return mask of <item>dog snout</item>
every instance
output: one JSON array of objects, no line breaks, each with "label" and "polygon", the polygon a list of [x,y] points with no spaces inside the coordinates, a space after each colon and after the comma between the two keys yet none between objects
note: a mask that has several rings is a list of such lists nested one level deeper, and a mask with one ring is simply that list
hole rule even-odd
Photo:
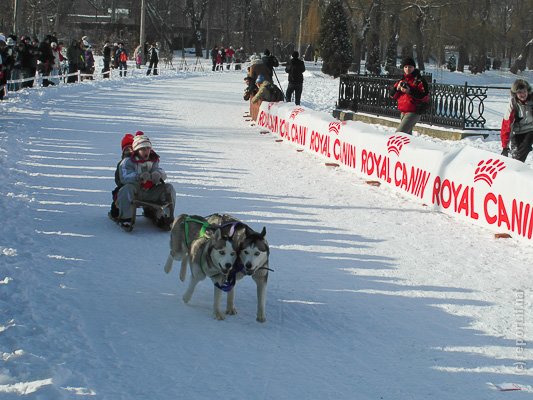
[{"label": "dog snout", "polygon": [[245,268],[249,270],[250,269],[254,266],[252,264],[249,260],[245,265]]},{"label": "dog snout", "polygon": [[225,264],[224,266],[226,270],[229,270],[232,266],[232,264],[230,263],[225,263]]}]

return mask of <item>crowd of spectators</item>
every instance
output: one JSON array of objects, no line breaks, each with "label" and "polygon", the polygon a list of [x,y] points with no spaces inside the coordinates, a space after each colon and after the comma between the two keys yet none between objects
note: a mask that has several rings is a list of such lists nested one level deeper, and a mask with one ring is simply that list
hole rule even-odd
[{"label": "crowd of spectators", "polygon": [[224,68],[224,64],[226,64],[226,68],[228,71],[233,63],[235,70],[240,70],[242,65],[246,60],[246,54],[243,48],[241,47],[236,50],[231,46],[227,47],[215,45],[210,51],[210,55],[212,63],[212,71],[222,71]]},{"label": "crowd of spectators", "polygon": [[[93,47],[87,36],[83,36],[79,39],[74,39],[69,43],[58,40],[56,33],[46,35],[40,42],[36,37],[25,36],[7,35],[0,33],[0,101],[4,97],[6,92],[17,91],[21,89],[34,86],[36,76],[40,76],[42,80],[42,86],[57,85],[61,81],[67,83],[76,82],[80,79],[92,79],[96,69]],[[103,67],[101,71],[103,78],[110,78],[110,69],[118,69],[120,76],[126,76],[127,70],[128,53],[123,43],[119,42],[112,44],[107,39],[100,51],[103,57]],[[151,62],[150,71],[157,75],[157,65],[159,50],[158,43],[151,44],[145,42],[143,55],[137,59],[138,64],[144,58]]]}]

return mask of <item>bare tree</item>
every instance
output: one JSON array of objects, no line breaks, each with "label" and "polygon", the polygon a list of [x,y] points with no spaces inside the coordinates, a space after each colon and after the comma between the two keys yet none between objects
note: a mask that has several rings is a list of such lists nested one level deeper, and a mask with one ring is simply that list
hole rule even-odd
[{"label": "bare tree", "polygon": [[201,29],[201,24],[206,12],[207,7],[209,4],[209,0],[187,0],[185,8],[185,15],[189,20],[194,42],[195,49],[197,58],[202,56],[202,45],[203,37]]}]

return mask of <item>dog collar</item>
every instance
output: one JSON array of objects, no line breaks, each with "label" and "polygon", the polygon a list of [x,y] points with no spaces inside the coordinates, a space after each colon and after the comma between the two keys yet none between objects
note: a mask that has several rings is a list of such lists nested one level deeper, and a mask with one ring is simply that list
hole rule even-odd
[{"label": "dog collar", "polygon": [[237,259],[234,265],[237,268],[232,268],[229,273],[227,278],[226,281],[221,284],[220,285],[217,281],[214,285],[219,289],[225,292],[228,292],[232,290],[236,283],[236,274],[244,269],[244,265]]}]

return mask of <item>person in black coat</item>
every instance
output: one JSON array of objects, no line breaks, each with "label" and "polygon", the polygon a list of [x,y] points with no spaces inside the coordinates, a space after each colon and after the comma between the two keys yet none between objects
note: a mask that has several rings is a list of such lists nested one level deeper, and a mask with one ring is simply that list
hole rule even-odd
[{"label": "person in black coat", "polygon": [[50,38],[48,35],[39,45],[37,55],[38,64],[38,68],[42,74],[43,78],[42,84],[44,88],[54,83],[45,78],[49,76],[54,64],[54,56],[50,43]]},{"label": "person in black coat", "polygon": [[157,42],[156,44],[152,44],[148,52],[150,64],[148,69],[146,75],[150,75],[153,67],[153,73],[154,75],[158,75],[158,71],[159,51],[159,47]]},{"label": "person in black coat", "polygon": [[287,64],[285,70],[288,74],[288,84],[286,92],[286,101],[289,102],[292,100],[292,95],[294,91],[295,94],[295,104],[300,106],[300,101],[303,88],[303,72],[305,72],[305,65],[303,61],[299,59],[299,55],[298,51],[293,51],[291,60]]},{"label": "person in black coat", "polygon": [[279,66],[279,62],[277,58],[273,55],[272,55],[268,49],[265,49],[263,54],[264,54],[261,59],[266,66],[270,69],[271,73],[270,75],[274,74],[272,73],[274,68]]}]

